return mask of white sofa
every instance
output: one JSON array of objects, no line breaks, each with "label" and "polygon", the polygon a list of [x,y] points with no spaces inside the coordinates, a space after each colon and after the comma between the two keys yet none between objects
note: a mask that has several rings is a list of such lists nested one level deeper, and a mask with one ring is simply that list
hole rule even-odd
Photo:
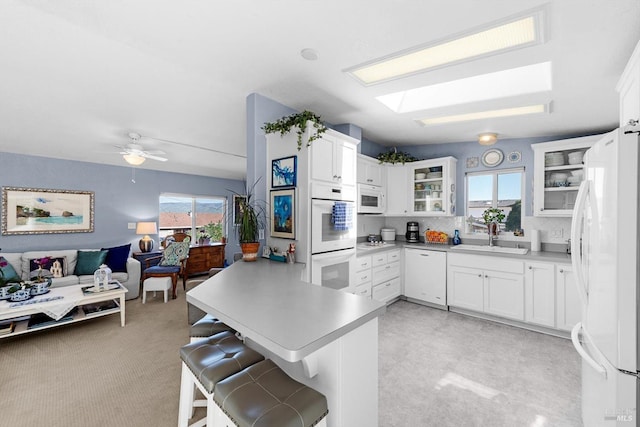
[{"label": "white sofa", "polygon": [[[78,276],[74,274],[78,255],[78,250],[47,250],[45,251],[31,251],[20,253],[13,253],[1,252],[0,255],[4,257],[12,266],[23,280],[28,280],[30,272],[29,260],[46,257],[58,258],[59,257],[66,257],[67,269],[66,267],[67,274],[63,277],[53,278],[51,287],[57,287],[81,284],[93,284],[93,274],[89,275],[82,275]],[[126,263],[126,268],[127,272],[113,272],[112,277],[117,280],[129,290],[125,295],[126,300],[137,298],[139,295],[141,271],[141,265],[139,261],[133,258],[129,257]],[[98,249],[80,249],[83,251],[100,250]]]}]

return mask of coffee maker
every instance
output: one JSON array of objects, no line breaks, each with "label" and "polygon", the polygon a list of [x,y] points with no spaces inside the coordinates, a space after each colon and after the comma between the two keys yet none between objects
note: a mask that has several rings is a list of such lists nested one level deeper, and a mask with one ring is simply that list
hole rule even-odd
[{"label": "coffee maker", "polygon": [[418,222],[414,221],[411,221],[407,222],[407,230],[405,235],[407,243],[415,243],[419,242],[419,226]]}]

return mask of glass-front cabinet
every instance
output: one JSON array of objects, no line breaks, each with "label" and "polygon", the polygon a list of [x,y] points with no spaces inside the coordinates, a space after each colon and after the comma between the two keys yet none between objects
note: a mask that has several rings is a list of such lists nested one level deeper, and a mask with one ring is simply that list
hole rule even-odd
[{"label": "glass-front cabinet", "polygon": [[414,215],[437,216],[455,216],[456,165],[457,161],[454,157],[445,157],[420,161],[406,164],[409,168],[408,175],[409,187],[409,214]]},{"label": "glass-front cabinet", "polygon": [[565,217],[571,217],[573,208],[576,200],[578,189],[584,177],[583,166],[583,155],[601,136],[595,135],[591,136],[533,144],[534,156],[533,209],[534,216]]}]

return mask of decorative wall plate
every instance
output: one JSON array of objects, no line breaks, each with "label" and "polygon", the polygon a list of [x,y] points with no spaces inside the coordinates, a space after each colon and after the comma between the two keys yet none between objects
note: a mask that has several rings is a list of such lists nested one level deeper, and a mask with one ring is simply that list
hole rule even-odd
[{"label": "decorative wall plate", "polygon": [[493,148],[488,150],[484,152],[481,158],[482,164],[486,167],[495,167],[501,164],[504,158],[504,154],[501,150]]},{"label": "decorative wall plate", "polygon": [[468,157],[466,160],[466,167],[469,168],[473,168],[478,167],[479,163],[479,158],[477,157]]},{"label": "decorative wall plate", "polygon": [[514,163],[520,162],[521,160],[521,152],[519,151],[511,151],[513,152],[509,153],[507,157],[509,162]]}]

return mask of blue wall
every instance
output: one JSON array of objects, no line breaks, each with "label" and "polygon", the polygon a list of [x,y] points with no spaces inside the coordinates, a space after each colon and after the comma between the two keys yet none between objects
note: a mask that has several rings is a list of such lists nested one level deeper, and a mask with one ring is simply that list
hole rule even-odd
[{"label": "blue wall", "polygon": [[[137,251],[140,237],[127,228],[128,222],[147,221],[157,221],[159,214],[159,194],[164,193],[178,193],[232,198],[228,190],[241,191],[243,185],[241,181],[139,169],[135,171],[135,183],[132,182],[131,168],[75,161],[61,160],[42,157],[2,153],[2,167],[0,171],[0,185],[5,186],[94,191],[95,195],[94,233],[39,234],[33,235],[0,236],[0,246],[3,252],[17,252],[40,249],[95,248],[132,243],[132,250]],[[232,230],[228,230],[229,236],[226,258],[232,261],[233,253],[240,251]],[[151,235],[157,246],[159,237]]]}]

